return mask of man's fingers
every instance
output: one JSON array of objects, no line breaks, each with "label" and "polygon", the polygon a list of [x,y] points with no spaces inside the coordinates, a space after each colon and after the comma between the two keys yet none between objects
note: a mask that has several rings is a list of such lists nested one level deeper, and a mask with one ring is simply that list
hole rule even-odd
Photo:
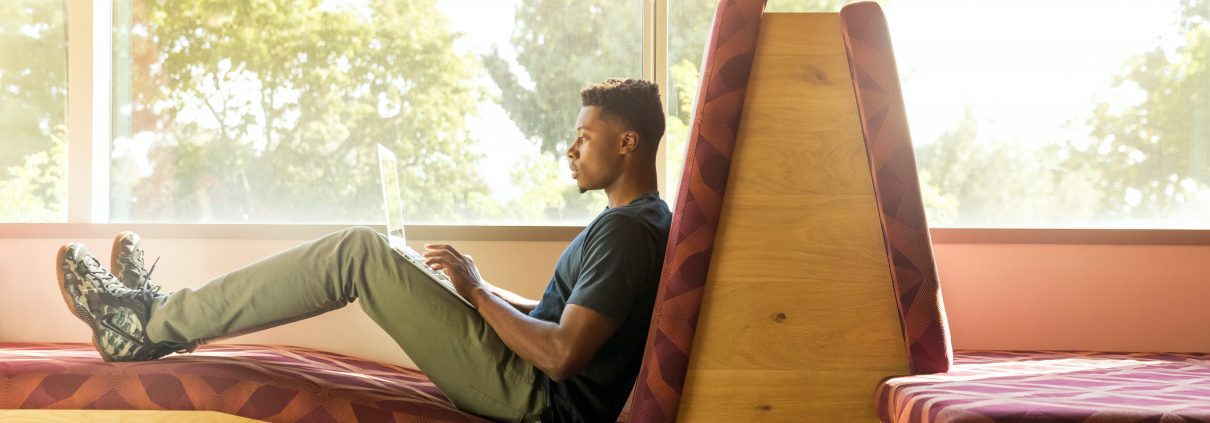
[{"label": "man's fingers", "polygon": [[447,244],[425,244],[425,248],[430,250],[445,251],[449,251],[453,253],[457,257],[463,256],[456,248],[451,245]]},{"label": "man's fingers", "polygon": [[439,271],[446,269],[450,267],[448,261],[444,258],[438,257],[433,258],[429,258],[425,259],[425,263],[430,269]]},{"label": "man's fingers", "polygon": [[452,267],[459,262],[449,251],[435,251],[431,254],[426,254],[425,263],[435,270],[439,270]]},{"label": "man's fingers", "polygon": [[452,254],[448,250],[439,248],[431,248],[427,245],[426,248],[430,248],[423,253],[422,256],[427,257],[452,257]]},{"label": "man's fingers", "polygon": [[438,253],[443,250],[440,244],[424,244],[425,251],[421,254],[427,257]]},{"label": "man's fingers", "polygon": [[434,270],[444,270],[468,267],[473,267],[473,260],[470,255],[465,256],[461,255],[455,248],[447,244],[425,244],[426,251],[422,255],[426,264]]}]

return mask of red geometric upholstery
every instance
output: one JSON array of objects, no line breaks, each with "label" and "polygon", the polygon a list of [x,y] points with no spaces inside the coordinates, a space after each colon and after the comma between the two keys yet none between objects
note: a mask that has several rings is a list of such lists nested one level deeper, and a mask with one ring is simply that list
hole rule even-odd
[{"label": "red geometric upholstery", "polygon": [[1210,422],[1210,354],[970,351],[957,353],[950,373],[893,378],[879,386],[877,394],[880,421],[892,423],[1023,422]]},{"label": "red geometric upholstery", "polygon": [[129,363],[109,363],[102,361],[91,344],[31,343],[0,343],[0,409],[208,410],[273,422],[408,422],[431,421],[454,422],[482,422],[480,418],[458,411],[420,371],[305,348],[215,344],[188,355],[176,355],[153,361]]},{"label": "red geometric upholstery", "polygon": [[691,128],[686,160],[669,237],[665,261],[642,366],[632,398],[631,422],[666,422],[675,420],[684,383],[708,269],[736,140],[764,4],[764,0],[721,0],[717,6],[713,25],[703,60],[701,84]]},{"label": "red geometric upholstery", "polygon": [[841,9],[840,18],[869,159],[895,294],[909,356],[909,367],[913,374],[946,372],[953,361],[952,347],[916,170],[916,166],[894,57],[885,19],[877,3],[869,1],[850,4]]}]

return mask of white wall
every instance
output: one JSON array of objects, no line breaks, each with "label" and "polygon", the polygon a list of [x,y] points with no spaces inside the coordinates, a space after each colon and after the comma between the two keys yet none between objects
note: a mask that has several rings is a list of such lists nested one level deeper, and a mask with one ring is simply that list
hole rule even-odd
[{"label": "white wall", "polygon": [[[54,260],[60,246],[71,241],[84,243],[103,263],[108,263],[111,239],[12,238],[0,234],[0,342],[89,342],[90,334],[86,326],[72,315],[65,306],[58,288]],[[167,291],[201,285],[212,278],[271,254],[298,244],[305,240],[143,239],[149,262],[162,256],[152,278]],[[397,364],[412,365],[410,361],[395,342],[363,313],[355,302],[344,308],[307,320],[223,341],[228,343],[282,344],[310,347]],[[566,242],[547,242],[460,241],[451,243],[464,252],[474,256],[483,276],[497,285],[535,299],[539,298]],[[426,240],[415,240],[413,247],[418,247]]]}]

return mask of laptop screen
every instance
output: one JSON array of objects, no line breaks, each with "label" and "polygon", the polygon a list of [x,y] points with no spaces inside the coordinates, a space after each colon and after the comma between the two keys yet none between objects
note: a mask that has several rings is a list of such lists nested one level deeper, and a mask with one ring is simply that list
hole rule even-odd
[{"label": "laptop screen", "polygon": [[387,234],[392,247],[401,248],[405,247],[406,236],[404,231],[403,218],[403,206],[400,194],[400,184],[396,156],[391,150],[382,145],[377,145],[381,182],[385,207]]},{"label": "laptop screen", "polygon": [[406,245],[406,239],[403,222],[403,207],[396,156],[391,150],[378,143],[378,153],[381,182],[387,220],[387,236],[391,247],[402,254],[407,260],[412,265],[428,273],[432,279],[462,302],[473,309],[474,305],[459,295],[453,285],[445,274],[431,269],[425,262],[421,255]]}]

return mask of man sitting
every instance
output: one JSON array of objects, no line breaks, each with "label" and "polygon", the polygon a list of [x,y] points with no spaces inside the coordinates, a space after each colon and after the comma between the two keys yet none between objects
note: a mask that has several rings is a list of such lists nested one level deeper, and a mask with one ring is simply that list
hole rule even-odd
[{"label": "man sitting", "polygon": [[566,248],[540,301],[526,299],[483,281],[472,259],[448,244],[426,244],[425,263],[448,276],[458,292],[476,307],[469,308],[388,245],[387,239],[368,228],[354,228],[331,234],[261,260],[196,287],[164,295],[150,279],[151,269],[146,269],[138,235],[126,231],[115,238],[109,273],[80,243],[62,246],[56,262],[60,286],[69,309],[92,328],[94,345],[106,361],[150,361],[175,352],[191,352],[203,343],[288,323],[334,310],[358,299],[363,310],[392,337],[458,408],[493,419],[516,421],[613,421],[619,413],[638,374],[667,241],[671,215],[657,191],[656,152],[665,127],[657,86],[645,81],[610,79],[581,90],[582,107],[575,125],[576,137],[567,150],[573,177],[581,191],[604,189],[610,203]]}]

